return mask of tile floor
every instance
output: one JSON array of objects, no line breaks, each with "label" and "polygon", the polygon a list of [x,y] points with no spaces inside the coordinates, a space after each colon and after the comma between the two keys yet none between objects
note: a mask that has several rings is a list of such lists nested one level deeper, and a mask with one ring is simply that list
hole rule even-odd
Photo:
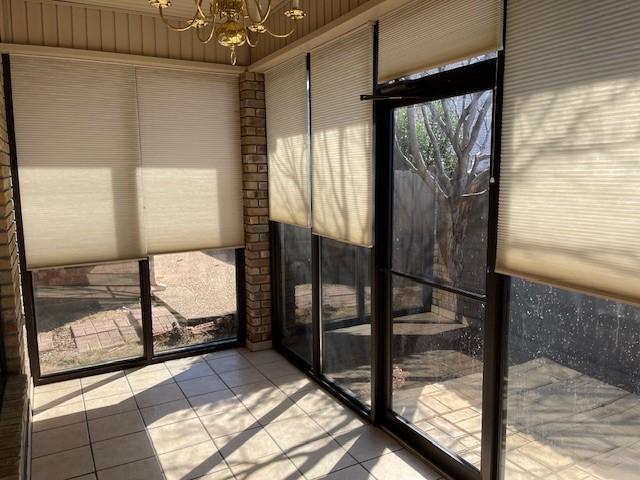
[{"label": "tile floor", "polygon": [[273,351],[251,352],[240,349],[171,361],[134,370],[113,373],[37,387],[34,396],[32,451],[32,480],[125,480],[186,479],[221,480],[225,479],[286,480],[323,478],[337,480],[377,479],[382,480],[439,480],[440,476],[380,430],[364,423]]}]

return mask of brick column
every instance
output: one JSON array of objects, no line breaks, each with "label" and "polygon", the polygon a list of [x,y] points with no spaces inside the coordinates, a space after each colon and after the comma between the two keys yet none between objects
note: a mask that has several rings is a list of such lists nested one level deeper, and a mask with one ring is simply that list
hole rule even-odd
[{"label": "brick column", "polygon": [[257,73],[247,72],[240,77],[241,127],[241,135],[243,174],[244,208],[245,242],[245,275],[246,297],[247,347],[253,351],[271,347],[271,290],[268,191],[268,171],[266,151],[266,115],[265,108],[264,75]]},{"label": "brick column", "polygon": [[10,148],[6,117],[3,74],[0,67],[0,240],[0,319],[4,341],[7,374],[18,374],[27,372],[25,340],[25,323],[22,311],[22,304],[19,261],[11,174],[10,153]]}]

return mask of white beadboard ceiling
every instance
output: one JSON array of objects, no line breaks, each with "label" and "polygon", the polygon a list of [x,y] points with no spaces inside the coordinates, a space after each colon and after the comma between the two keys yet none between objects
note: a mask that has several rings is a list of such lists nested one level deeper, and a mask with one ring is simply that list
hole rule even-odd
[{"label": "white beadboard ceiling", "polygon": [[[149,5],[148,0],[55,0],[55,3],[64,4],[89,5],[105,8],[133,11],[152,14],[157,14],[157,9]],[[172,17],[185,18],[191,18],[195,12],[194,0],[172,0],[172,4],[165,13]],[[287,0],[272,0],[273,7],[275,7]],[[205,0],[205,4],[209,4],[209,0]]]}]

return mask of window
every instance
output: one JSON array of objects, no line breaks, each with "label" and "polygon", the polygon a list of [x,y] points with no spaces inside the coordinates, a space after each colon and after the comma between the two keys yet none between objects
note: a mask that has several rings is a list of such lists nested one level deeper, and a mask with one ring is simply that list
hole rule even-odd
[{"label": "window", "polygon": [[238,335],[238,324],[236,280],[236,250],[222,250],[220,251],[201,251],[153,256],[150,260],[154,352],[157,353],[233,339]]},{"label": "window", "polygon": [[370,270],[370,250],[327,239],[321,239],[321,273],[323,373],[352,396],[366,404],[371,404],[371,303]]},{"label": "window", "polygon": [[279,315],[277,320],[281,344],[310,365],[312,364],[313,350],[313,337],[312,318],[313,304],[312,299],[311,234],[308,229],[282,224],[277,224],[279,243],[277,273],[279,280],[278,292],[279,296],[278,303]]},{"label": "window", "polygon": [[38,352],[41,374],[48,374],[81,368],[126,359],[143,357],[141,296],[139,266],[137,261],[110,264],[40,270],[32,272],[33,290],[38,340]]},{"label": "window", "polygon": [[550,478],[553,474],[565,478],[603,478],[628,479],[638,477],[637,450],[640,428],[640,349],[640,309],[631,306],[514,278],[510,281],[508,315],[508,373],[505,393],[506,429],[505,478]]}]

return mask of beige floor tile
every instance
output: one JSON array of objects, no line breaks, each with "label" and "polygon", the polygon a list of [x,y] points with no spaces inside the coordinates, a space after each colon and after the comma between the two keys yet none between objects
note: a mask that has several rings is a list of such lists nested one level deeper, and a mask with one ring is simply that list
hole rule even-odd
[{"label": "beige floor tile", "polygon": [[44,385],[41,385],[34,388],[34,393],[51,391],[65,389],[81,389],[80,379],[71,379],[73,380],[62,381]]},{"label": "beige floor tile", "polygon": [[164,480],[164,476],[158,460],[154,457],[102,470],[98,472],[98,480]]},{"label": "beige floor tile", "polygon": [[260,398],[271,393],[275,393],[282,392],[271,382],[263,377],[260,381],[248,384],[232,387],[231,390],[242,400],[248,400],[252,398]]},{"label": "beige floor tile", "polygon": [[159,456],[159,460],[162,465],[163,469],[168,480],[190,480],[211,474],[217,471],[225,471],[227,468],[222,458],[213,442],[210,440],[182,449],[173,451]]},{"label": "beige floor tile", "polygon": [[148,365],[142,367],[138,367],[130,369],[125,370],[126,375],[129,377],[141,375],[146,375],[163,371],[168,371],[167,366],[163,363],[158,363],[154,364]]},{"label": "beige floor tile", "polygon": [[81,403],[83,399],[81,390],[75,387],[68,387],[60,389],[36,392],[34,393],[33,402],[33,409],[39,412],[53,408],[69,405],[75,403]]},{"label": "beige floor tile", "polygon": [[391,480],[437,480],[442,478],[440,475],[419,459],[408,452],[404,451],[390,453],[363,463],[363,466],[378,479]]},{"label": "beige floor tile", "polygon": [[310,413],[338,406],[341,404],[319,387],[315,388],[297,392],[291,395],[290,398],[301,408],[306,412]]},{"label": "beige floor tile", "polygon": [[[338,471],[325,476],[320,477],[321,479],[328,480],[377,480],[369,472],[360,465],[354,465]],[[409,478],[405,480],[414,480]]]},{"label": "beige floor tile", "polygon": [[188,400],[196,412],[198,416],[205,416],[237,407],[242,405],[241,401],[237,398],[231,390],[226,389],[206,394],[190,397]]},{"label": "beige floor tile", "polygon": [[103,417],[98,419],[89,420],[89,432],[93,443],[100,441],[133,433],[143,431],[145,427],[144,423],[140,414],[137,410],[126,412],[107,417]]},{"label": "beige floor tile", "polygon": [[148,432],[156,452],[160,455],[169,452],[187,447],[209,440],[209,436],[204,428],[198,419],[190,419],[182,422],[149,429]]},{"label": "beige floor tile", "polygon": [[150,441],[145,431],[135,433],[95,443],[92,445],[94,458],[97,470],[100,470],[140,460],[154,456],[154,452]]},{"label": "beige floor tile", "polygon": [[220,374],[221,378],[229,388],[237,387],[254,383],[260,383],[268,380],[255,368],[251,367],[246,369],[227,372]]},{"label": "beige floor tile", "polygon": [[269,349],[270,350],[265,350],[253,352],[248,351],[248,352],[243,353],[243,356],[250,362],[254,365],[262,365],[273,362],[285,360],[283,356],[276,352],[275,350]]},{"label": "beige floor tile", "polygon": [[399,450],[402,448],[395,440],[378,428],[370,425],[366,425],[355,429],[335,436],[335,439],[355,458],[360,462],[364,462],[391,452]]},{"label": "beige floor tile", "polygon": [[216,413],[208,416],[201,416],[200,420],[212,438],[215,438],[228,435],[250,429],[258,426],[258,422],[244,406],[240,406],[235,408]]},{"label": "beige floor tile", "polygon": [[307,479],[314,479],[356,464],[356,460],[334,440],[328,437],[289,449],[285,452],[287,455]]},{"label": "beige floor tile", "polygon": [[95,474],[93,473],[87,475],[83,475],[79,477],[73,477],[73,480],[97,480],[97,478]]},{"label": "beige floor tile", "polygon": [[208,364],[203,362],[179,367],[171,367],[170,370],[174,378],[177,382],[203,377],[214,375],[214,371],[210,368]]},{"label": "beige floor tile", "polygon": [[215,352],[209,353],[202,356],[205,361],[214,360],[225,357],[234,356],[242,356],[237,349],[226,349]]},{"label": "beige floor tile", "polygon": [[234,355],[206,361],[209,365],[215,372],[219,374],[243,369],[249,368],[253,365],[242,356]]},{"label": "beige floor tile", "polygon": [[280,449],[270,436],[261,428],[256,428],[231,435],[217,438],[214,441],[220,452],[225,459],[230,465],[235,464],[251,462],[259,458],[274,454],[281,453]]},{"label": "beige floor tile", "polygon": [[177,384],[169,384],[152,388],[138,392],[134,396],[139,408],[143,408],[153,406],[178,400],[185,398],[181,390]]},{"label": "beige floor tile", "polygon": [[290,449],[317,440],[329,438],[326,432],[316,423],[310,418],[306,416],[302,416],[271,423],[264,428],[276,442],[285,452]]},{"label": "beige floor tile", "polygon": [[256,368],[267,378],[271,380],[288,375],[294,374],[300,372],[297,368],[287,361],[285,360],[280,360],[264,364],[255,364]]},{"label": "beige floor tile", "polygon": [[83,389],[94,385],[98,386],[105,385],[111,381],[126,377],[125,376],[124,371],[117,371],[101,374],[81,378],[80,381]]},{"label": "beige floor tile", "polygon": [[[296,405],[282,392],[277,387],[273,386],[251,393],[239,393],[235,388],[234,390],[242,402],[263,426],[271,422],[302,415],[306,415],[306,413]],[[249,386],[239,388],[251,387]]]},{"label": "beige floor tile", "polygon": [[37,432],[82,422],[86,419],[83,403],[77,402],[70,404],[56,407],[33,414],[32,425],[33,432]]},{"label": "beige floor tile", "polygon": [[263,480],[267,479],[276,480],[304,480],[304,478],[295,465],[283,453],[269,456],[256,459],[253,461],[239,463],[231,465],[231,469],[238,480]]},{"label": "beige floor tile", "polygon": [[174,383],[173,375],[166,369],[157,371],[149,372],[145,374],[139,374],[129,375],[127,379],[133,391],[136,392],[163,385]]},{"label": "beige floor tile", "polygon": [[130,394],[132,391],[126,378],[122,377],[91,385],[84,387],[83,385],[83,394],[85,399],[90,399],[101,398],[113,395]]},{"label": "beige floor tile", "polygon": [[157,427],[180,422],[198,417],[186,399],[181,399],[175,401],[162,404],[141,409],[141,413],[145,423],[149,428]]},{"label": "beige floor tile", "polygon": [[213,374],[212,375],[178,382],[178,384],[186,396],[189,397],[205,394],[226,389],[227,387],[217,375]]},{"label": "beige floor tile", "polygon": [[[235,476],[234,476],[229,468],[225,464],[224,469],[215,472],[211,474],[203,476],[198,478],[198,480],[235,480]],[[270,480],[275,480],[274,478]]]},{"label": "beige floor tile", "polygon": [[132,393],[128,393],[126,394],[115,395],[102,398],[98,398],[85,400],[85,407],[88,420],[99,418],[138,409]]},{"label": "beige floor tile", "polygon": [[31,466],[31,480],[64,480],[93,472],[94,468],[90,446],[85,446],[75,449],[66,451],[59,453],[38,458],[33,460]]},{"label": "beige floor tile", "polygon": [[313,412],[310,416],[315,422],[319,424],[321,428],[331,435],[335,435],[351,431],[366,424],[357,414],[345,407],[341,406],[335,406],[330,408]]},{"label": "beige floor tile", "polygon": [[275,385],[287,395],[293,395],[299,392],[316,389],[317,385],[304,374],[300,372],[296,373],[274,378],[272,381]]},{"label": "beige floor tile", "polygon": [[89,439],[86,422],[82,422],[36,433],[32,435],[32,458],[35,458],[77,448],[89,444]]},{"label": "beige floor tile", "polygon": [[164,365],[173,373],[174,369],[179,369],[187,367],[193,365],[205,362],[205,355],[197,355],[193,356],[171,360],[164,362]]}]

